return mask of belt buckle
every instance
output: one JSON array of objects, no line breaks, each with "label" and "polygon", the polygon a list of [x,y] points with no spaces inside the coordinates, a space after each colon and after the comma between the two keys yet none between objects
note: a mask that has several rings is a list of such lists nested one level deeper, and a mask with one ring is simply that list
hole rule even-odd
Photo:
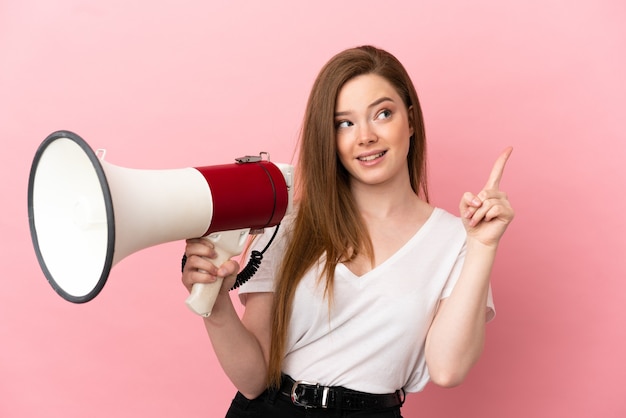
[{"label": "belt buckle", "polygon": [[312,405],[307,403],[302,399],[298,393],[298,388],[301,386],[311,386],[315,387],[315,390],[322,388],[322,397],[320,406],[324,409],[328,407],[328,397],[329,387],[325,386],[320,386],[319,383],[315,383],[302,380],[293,382],[295,383],[292,385],[291,394],[291,399],[293,404],[299,406],[306,408],[304,409],[318,407],[318,405]]}]

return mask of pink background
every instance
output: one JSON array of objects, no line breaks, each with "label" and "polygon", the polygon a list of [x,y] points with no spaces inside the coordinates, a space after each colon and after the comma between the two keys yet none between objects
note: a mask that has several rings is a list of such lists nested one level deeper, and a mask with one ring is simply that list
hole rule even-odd
[{"label": "pink background", "polygon": [[75,131],[95,148],[107,148],[107,161],[127,168],[160,169],[228,163],[240,155],[269,151],[273,161],[290,162],[309,89],[320,66],[338,50],[368,42],[395,53],[412,74],[422,101],[429,140],[432,202],[455,213],[462,192],[481,188],[497,155],[507,144],[516,147],[502,182],[518,213],[503,242],[492,280],[499,316],[489,325],[486,352],[463,386],[449,391],[430,386],[422,393],[408,397],[405,417],[625,417],[626,345],[626,216],[624,163],[626,155],[626,3],[622,0],[427,1],[377,2],[362,1],[266,2],[177,0],[146,1],[2,0],[0,4],[0,130],[2,141],[0,184],[2,198],[0,272],[0,417],[222,417],[235,391],[218,366],[200,319],[188,311],[178,269],[183,242],[168,243],[140,251],[118,263],[100,297],[84,305],[69,304],[54,293],[38,267],[30,238],[27,213],[27,183],[31,161],[40,142],[58,128]]}]

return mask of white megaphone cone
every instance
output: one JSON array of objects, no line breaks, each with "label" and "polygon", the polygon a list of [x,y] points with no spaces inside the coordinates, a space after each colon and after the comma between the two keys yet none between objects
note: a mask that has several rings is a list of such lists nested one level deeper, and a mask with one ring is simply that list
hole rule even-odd
[{"label": "white megaphone cone", "polygon": [[[86,302],[97,296],[104,286],[113,266],[131,253],[162,243],[196,237],[205,237],[214,241],[219,257],[214,262],[218,265],[234,255],[240,254],[250,231],[278,225],[290,207],[293,167],[285,164],[276,165],[258,157],[246,157],[237,163],[215,166],[162,170],[141,170],[119,167],[104,161],[104,151],[94,152],[81,137],[71,132],[60,130],[47,137],[37,151],[31,168],[28,192],[28,206],[31,235],[39,263],[49,283],[64,299],[76,303]],[[204,316],[209,315],[221,284],[220,280],[213,285],[195,285],[186,303],[195,312]]]}]

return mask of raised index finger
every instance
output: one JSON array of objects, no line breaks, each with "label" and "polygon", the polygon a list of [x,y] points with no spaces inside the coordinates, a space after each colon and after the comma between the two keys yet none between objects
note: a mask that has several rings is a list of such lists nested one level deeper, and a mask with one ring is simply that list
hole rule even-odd
[{"label": "raised index finger", "polygon": [[500,183],[506,163],[513,150],[513,147],[507,147],[498,158],[495,163],[493,167],[488,180],[485,186],[485,189],[499,189]]}]

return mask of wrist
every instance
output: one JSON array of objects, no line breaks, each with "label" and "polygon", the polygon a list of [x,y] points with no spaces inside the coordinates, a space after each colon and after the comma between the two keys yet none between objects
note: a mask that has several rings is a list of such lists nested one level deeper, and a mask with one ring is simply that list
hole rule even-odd
[{"label": "wrist", "polygon": [[204,317],[204,322],[208,325],[219,327],[223,326],[228,320],[232,314],[236,315],[236,311],[229,294],[223,294],[221,291],[216,298],[215,302],[211,311],[211,313],[208,317]]},{"label": "wrist", "polygon": [[498,241],[492,242],[484,242],[474,237],[468,235],[466,242],[468,252],[477,252],[496,253],[499,243]]}]

